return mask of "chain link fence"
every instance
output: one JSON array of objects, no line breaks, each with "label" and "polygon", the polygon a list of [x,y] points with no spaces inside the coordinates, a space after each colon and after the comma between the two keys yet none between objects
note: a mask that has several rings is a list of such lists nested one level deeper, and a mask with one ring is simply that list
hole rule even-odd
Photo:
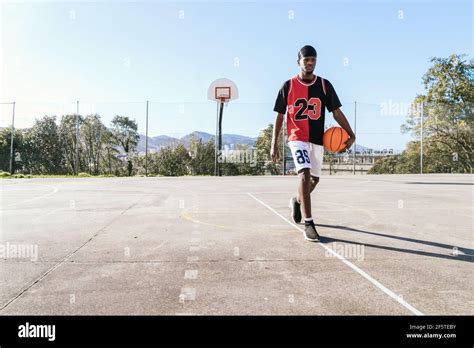
[{"label": "chain link fence", "polygon": [[[83,100],[72,102],[15,102],[0,104],[0,127],[4,130],[12,127],[13,117],[15,130],[26,130],[46,116],[55,116],[58,126],[64,115],[79,115],[83,118],[90,115],[98,115],[103,125],[111,130],[114,116],[126,116],[135,122],[140,138],[134,152],[136,156],[158,152],[166,146],[189,145],[189,139],[192,134],[206,142],[211,141],[216,133],[216,104],[211,102],[176,102],[142,101],[116,102]],[[357,174],[365,174],[379,159],[401,153],[412,138],[412,134],[402,132],[401,127],[407,120],[411,103],[400,103],[389,101],[379,104],[357,101],[343,103],[342,109],[356,135],[356,142],[351,149],[341,154],[327,154],[322,172],[332,174],[350,173]],[[224,137],[223,141],[224,149],[235,150],[236,146],[242,145],[251,150],[261,132],[276,120],[272,102],[242,102],[238,100],[230,103],[224,109],[223,131]],[[285,147],[285,161],[277,166],[277,171],[287,174],[295,173],[290,151]],[[326,128],[338,125],[330,113],[326,113]],[[80,130],[75,134],[70,135],[79,139],[79,147],[83,141]],[[3,158],[2,170],[8,171],[10,169]],[[116,157],[126,158],[123,153],[116,153]],[[270,162],[268,155],[263,161]]]}]

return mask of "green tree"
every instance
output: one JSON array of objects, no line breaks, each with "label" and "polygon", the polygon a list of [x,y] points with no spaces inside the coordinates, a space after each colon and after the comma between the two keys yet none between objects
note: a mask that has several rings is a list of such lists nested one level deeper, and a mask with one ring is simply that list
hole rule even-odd
[{"label": "green tree", "polygon": [[102,159],[102,163],[101,168],[103,168],[103,172],[105,172],[110,175],[114,174],[118,176],[121,170],[122,162],[118,157],[120,153],[118,146],[115,141],[116,141],[111,131],[107,129],[107,131],[103,134],[104,140],[104,155]]},{"label": "green tree", "polygon": [[399,155],[388,156],[377,161],[373,167],[368,171],[368,174],[412,174],[420,172],[420,141],[410,141],[407,145],[406,149]]},{"label": "green tree", "polygon": [[193,137],[190,141],[189,149],[190,159],[190,167],[192,175],[213,175],[215,171],[215,151],[214,140],[213,136],[207,143],[203,143],[202,139],[198,139],[197,137]]},{"label": "green tree", "polygon": [[[5,171],[10,171],[11,140],[12,128],[8,127],[0,130],[0,170]],[[21,169],[21,155],[23,144],[23,133],[20,129],[15,129],[14,135],[13,148],[13,166],[12,171],[14,172],[17,170]]]},{"label": "green tree", "polygon": [[[270,154],[271,145],[273,133],[274,124],[270,124],[261,131],[257,139],[255,144],[255,148],[257,153],[257,158],[263,163],[263,167],[265,171],[269,172],[274,175],[282,174],[282,163],[274,163],[271,161]],[[283,137],[280,133],[278,140],[278,148],[282,149],[283,143]],[[285,143],[285,156],[290,153],[289,147]],[[283,156],[282,152],[280,149],[280,155]]]},{"label": "green tree", "polygon": [[[70,174],[77,174],[82,171],[84,171],[84,162],[82,154],[83,150],[81,139],[79,139],[79,144],[77,144],[76,129],[76,123],[77,121],[79,130],[84,121],[83,117],[71,114],[61,116],[59,127],[59,134],[61,146],[67,172]],[[77,155],[76,145],[79,146],[79,158]]]},{"label": "green tree", "polygon": [[238,164],[234,163],[221,163],[221,172],[223,176],[236,176],[240,175],[240,172]]},{"label": "green tree", "polygon": [[133,120],[126,116],[116,115],[112,121],[112,130],[113,136],[117,144],[122,148],[125,153],[127,157],[127,170],[128,176],[132,176],[133,164],[132,155],[138,144],[139,137],[138,130],[137,132],[138,127],[137,123]]},{"label": "green tree", "polygon": [[383,158],[379,160],[368,170],[367,174],[396,174],[397,172],[397,166],[400,162],[400,159],[401,155],[393,155],[395,156],[390,156]]},{"label": "green tree", "polygon": [[167,176],[180,176],[187,175],[190,170],[190,165],[191,157],[186,148],[182,144],[178,144],[176,147],[168,146],[163,148],[157,153],[152,153],[150,156],[150,173]]},{"label": "green tree", "polygon": [[[468,173],[472,172],[472,159],[473,147],[472,143],[474,119],[473,112],[474,99],[473,60],[467,62],[464,55],[452,55],[447,58],[431,58],[432,65],[423,77],[423,81],[427,91],[425,95],[418,95],[414,100],[412,110],[402,128],[402,132],[411,132],[416,139],[421,139],[420,103],[423,103],[423,134],[424,148],[432,150],[425,153],[427,162],[433,165],[426,168],[425,172],[450,168],[455,171]],[[438,157],[431,160],[430,155]]]},{"label": "green tree", "polygon": [[108,131],[104,124],[102,123],[99,115],[95,114],[86,116],[81,127],[81,137],[84,148],[84,160],[86,169],[90,174],[99,175],[101,160],[105,155],[106,148],[107,144],[106,141],[110,141],[110,137],[107,136]]},{"label": "green tree", "polygon": [[402,153],[400,157],[398,157],[399,160],[396,167],[396,172],[399,174],[403,174],[420,173],[420,141],[412,141],[407,144],[406,149]]},{"label": "green tree", "polygon": [[239,175],[265,175],[265,162],[260,153],[259,157],[259,153],[256,148],[253,148],[246,144],[235,144],[235,151],[237,151],[237,157],[239,160],[237,167]]},{"label": "green tree", "polygon": [[[368,174],[412,174],[420,172],[420,147],[421,145],[419,141],[412,141],[407,144],[406,148],[400,155],[388,156],[376,162],[374,166],[368,171]],[[440,173],[461,172],[463,170],[458,161],[453,160],[452,155],[446,152],[441,143],[437,142],[428,142],[424,148],[424,161],[423,165],[425,173]]]},{"label": "green tree", "polygon": [[24,143],[21,157],[27,171],[33,174],[63,174],[65,169],[59,133],[58,127],[56,123],[56,116],[45,116],[41,119],[36,121],[32,128],[25,131],[24,136]]}]

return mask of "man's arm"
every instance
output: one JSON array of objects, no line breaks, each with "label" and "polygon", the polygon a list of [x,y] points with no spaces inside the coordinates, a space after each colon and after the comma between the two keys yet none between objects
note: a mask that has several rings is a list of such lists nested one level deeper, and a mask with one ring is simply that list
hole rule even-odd
[{"label": "man's arm", "polygon": [[271,152],[272,162],[276,162],[280,160],[280,155],[278,145],[278,139],[283,123],[283,119],[284,115],[281,113],[277,113],[275,124],[273,129],[273,133],[271,147]]},{"label": "man's arm", "polygon": [[350,125],[341,109],[337,108],[336,110],[333,110],[333,116],[334,118],[343,129],[349,134],[350,138],[345,142],[346,146],[345,150],[350,148],[355,141],[356,137],[350,126]]}]

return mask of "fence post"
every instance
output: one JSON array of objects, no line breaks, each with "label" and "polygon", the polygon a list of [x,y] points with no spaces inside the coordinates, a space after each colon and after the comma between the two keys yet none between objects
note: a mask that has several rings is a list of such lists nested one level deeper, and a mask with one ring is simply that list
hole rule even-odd
[{"label": "fence post", "polygon": [[145,162],[145,175],[147,178],[148,170],[148,114],[149,102],[147,99],[146,104],[146,143]]},{"label": "fence post", "polygon": [[286,168],[286,158],[285,150],[286,140],[285,133],[286,135],[285,119],[285,115],[283,118],[282,137],[282,148],[283,172],[283,176],[285,176]]},{"label": "fence post", "polygon": [[354,134],[356,135],[356,139],[354,143],[353,152],[353,173],[355,176],[356,172],[356,153],[357,135],[356,121],[357,109],[357,103],[355,100],[354,105]]},{"label": "fence post", "polygon": [[79,101],[77,101],[76,104],[76,156],[75,167],[76,175],[80,174],[79,173]]},{"label": "fence post", "polygon": [[424,105],[422,101],[420,104],[420,114],[421,130],[420,149],[420,174],[423,174],[423,123],[424,109]]},{"label": "fence post", "polygon": [[13,175],[13,171],[14,153],[14,128],[15,110],[15,101],[13,102],[12,121],[11,139],[10,154],[10,174]]}]

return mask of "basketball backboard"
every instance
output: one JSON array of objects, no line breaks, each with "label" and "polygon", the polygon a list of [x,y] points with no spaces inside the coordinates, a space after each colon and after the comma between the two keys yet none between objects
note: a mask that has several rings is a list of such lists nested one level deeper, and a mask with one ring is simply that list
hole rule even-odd
[{"label": "basketball backboard", "polygon": [[208,99],[220,102],[224,101],[225,102],[232,100],[238,99],[238,91],[237,87],[234,82],[228,79],[224,78],[220,78],[211,83],[208,90]]}]

